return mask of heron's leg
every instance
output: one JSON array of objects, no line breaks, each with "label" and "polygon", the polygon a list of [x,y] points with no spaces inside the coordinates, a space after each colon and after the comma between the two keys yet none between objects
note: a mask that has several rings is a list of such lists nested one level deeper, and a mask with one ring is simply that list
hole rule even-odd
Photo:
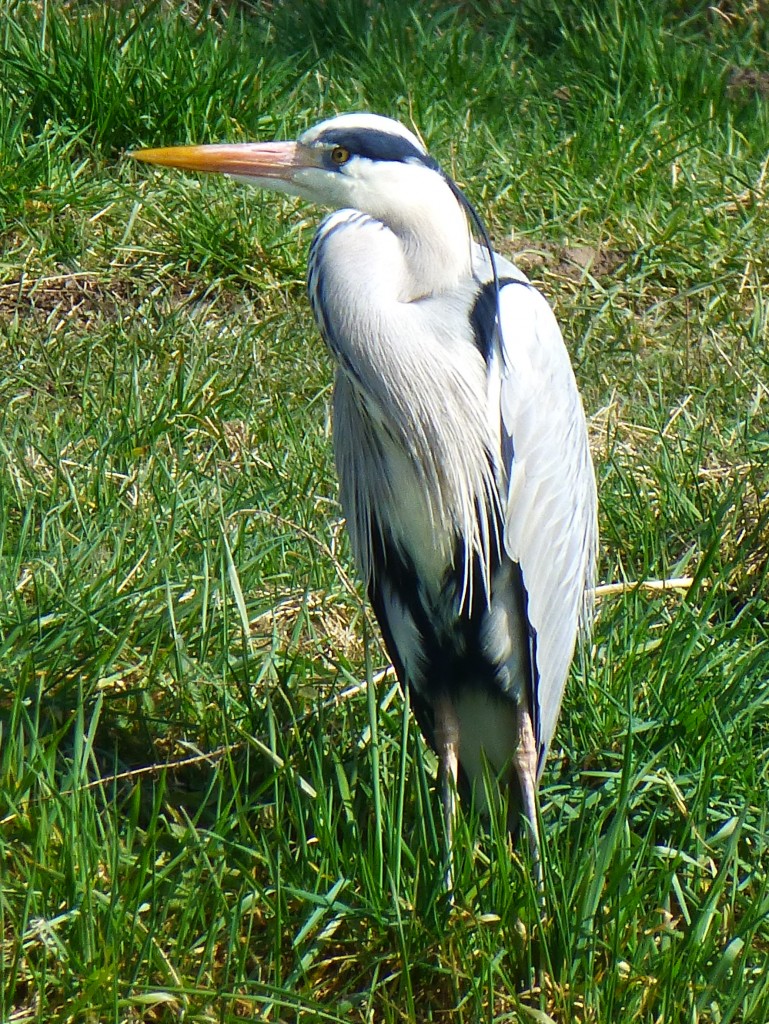
[{"label": "heron's leg", "polygon": [[453,889],[453,839],[456,810],[458,767],[459,733],[459,721],[453,703],[449,697],[443,696],[436,701],[434,707],[434,733],[439,761],[439,781],[444,825],[446,865],[445,881],[447,892],[451,893]]},{"label": "heron's leg", "polygon": [[518,709],[517,721],[518,731],[516,751],[513,760],[513,769],[516,774],[521,796],[521,813],[526,820],[525,827],[527,831],[531,858],[537,890],[541,893],[543,888],[543,875],[537,813],[537,764],[538,758],[535,738],[530,710],[526,704],[521,704]]}]

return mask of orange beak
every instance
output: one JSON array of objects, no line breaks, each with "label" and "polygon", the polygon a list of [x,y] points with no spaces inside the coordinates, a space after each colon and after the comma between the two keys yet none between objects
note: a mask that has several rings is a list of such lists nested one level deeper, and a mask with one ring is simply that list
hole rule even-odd
[{"label": "orange beak", "polygon": [[270,142],[260,143],[198,145],[140,150],[127,154],[133,158],[144,162],[193,171],[218,173],[274,187],[278,181],[290,185],[298,171],[319,165],[318,155],[309,147],[297,142]]}]

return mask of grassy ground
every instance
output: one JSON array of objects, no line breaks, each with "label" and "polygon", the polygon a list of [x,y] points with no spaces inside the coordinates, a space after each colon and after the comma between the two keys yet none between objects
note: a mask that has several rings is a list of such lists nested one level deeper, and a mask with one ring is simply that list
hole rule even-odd
[{"label": "grassy ground", "polygon": [[[586,2],[423,4],[287,1],[280,4],[46,4],[0,0],[0,929],[0,1018],[4,1021],[362,1021],[753,1022],[769,1021],[769,600],[769,362],[768,349],[769,13],[765,3]],[[304,265],[316,212],[221,182],[150,171],[123,158],[127,147],[292,135],[332,111],[371,108],[414,124],[485,215],[498,247],[518,256],[558,309],[590,414],[601,499],[602,582],[690,577],[688,590],[615,589],[601,598],[593,645],[575,669],[541,794],[547,841],[547,915],[541,924],[526,865],[470,817],[460,831],[456,906],[442,899],[434,766],[404,708],[353,575],[337,502],[329,439],[330,363],[316,335],[303,293]]]}]

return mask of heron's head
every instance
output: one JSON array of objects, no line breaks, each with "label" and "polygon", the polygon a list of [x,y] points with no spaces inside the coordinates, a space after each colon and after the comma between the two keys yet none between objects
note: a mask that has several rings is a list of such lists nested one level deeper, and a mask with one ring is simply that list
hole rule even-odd
[{"label": "heron's head", "polygon": [[214,172],[263,188],[295,195],[322,206],[334,208],[353,208],[376,217],[395,229],[411,226],[428,215],[465,219],[454,188],[414,134],[393,119],[366,113],[350,113],[326,120],[305,132],[297,141],[191,146],[143,150],[131,154],[139,160],[193,171]]}]

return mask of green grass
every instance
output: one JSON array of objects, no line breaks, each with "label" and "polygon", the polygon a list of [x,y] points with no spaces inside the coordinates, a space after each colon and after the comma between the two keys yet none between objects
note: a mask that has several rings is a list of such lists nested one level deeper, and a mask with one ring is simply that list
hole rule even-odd
[{"label": "green grass", "polygon": [[[767,327],[769,244],[769,14],[765,3],[588,2],[428,4],[290,1],[279,4],[58,4],[0,1],[0,1008],[2,1021],[593,1022],[751,1022],[769,1021],[769,342]],[[601,498],[602,583],[691,576],[688,591],[617,590],[601,598],[592,645],[575,667],[542,790],[547,866],[544,921],[524,861],[469,814],[459,825],[456,906],[444,902],[434,766],[400,697],[355,579],[339,512],[330,448],[330,366],[304,299],[304,263],[317,212],[233,185],[136,167],[123,152],[144,145],[292,135],[333,111],[370,108],[412,122],[485,215],[497,246],[519,258],[558,309],[589,412]]]}]

